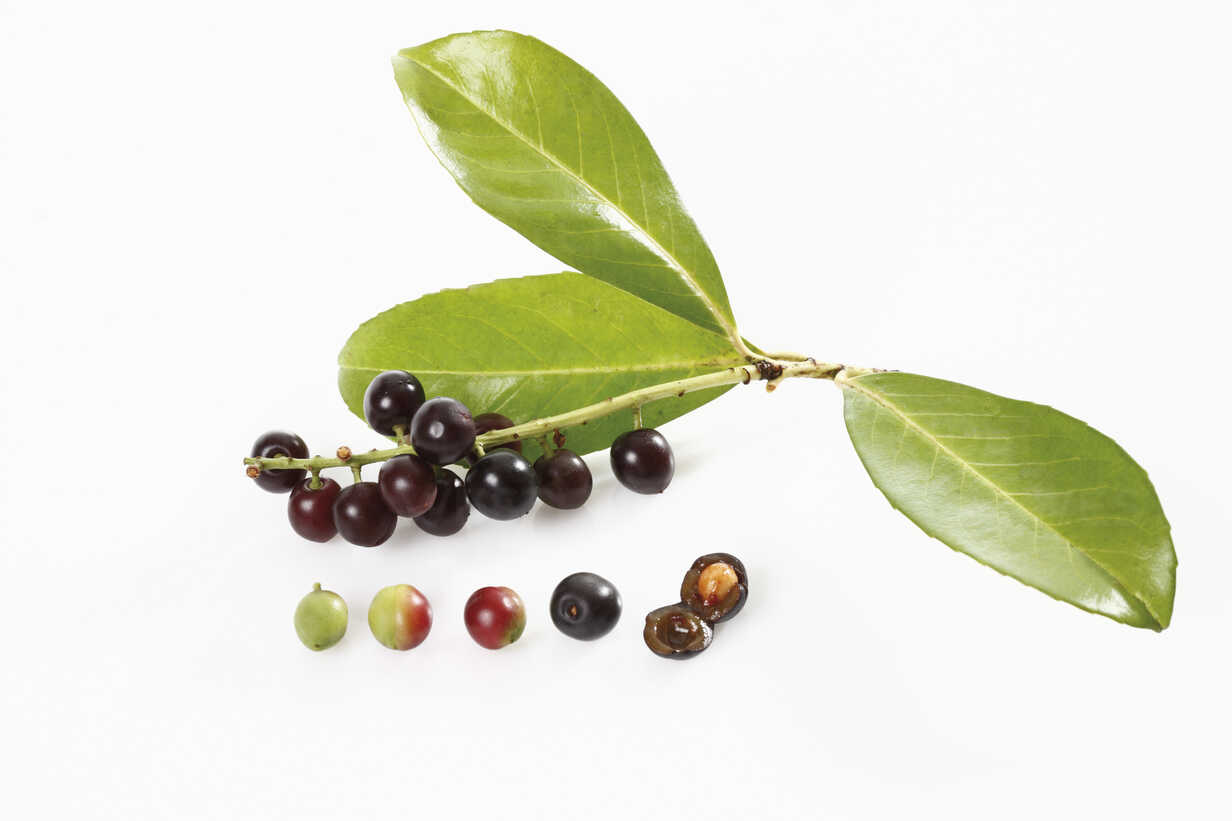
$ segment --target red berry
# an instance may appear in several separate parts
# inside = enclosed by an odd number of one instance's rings
[[[524,604],[516,592],[506,587],[484,587],[474,592],[466,603],[464,614],[465,624],[472,638],[483,647],[490,649],[499,649],[518,640],[525,628],[526,616]]]

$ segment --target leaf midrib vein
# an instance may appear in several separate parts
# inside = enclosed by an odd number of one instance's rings
[[[531,141],[511,124],[472,98],[451,81],[419,60],[414,60],[415,64],[434,77],[531,149],[540,153],[576,182],[623,217],[644,239],[651,249],[670,263],[670,268],[680,276],[717,321],[731,340],[735,342],[738,338],[736,330],[701,287],[692,274],[644,227],[618,205],[571,169],[551,152]],[[403,60],[411,58],[399,55]]]
[[[706,367],[721,368],[745,364],[743,358],[733,357],[729,359],[651,363],[627,366],[585,366],[572,368],[538,369],[469,370],[413,368],[415,374],[474,376],[509,376],[572,375],[620,373],[632,373],[648,371],[688,370]],[[342,364],[343,369],[359,371],[382,372],[388,368],[346,364]]]

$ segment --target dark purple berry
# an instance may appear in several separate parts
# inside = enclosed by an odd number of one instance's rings
[[[475,432],[476,436],[492,431],[513,427],[515,423],[508,417],[498,413],[484,413],[474,417]],[[523,444],[521,440],[515,440],[495,446],[491,449],[502,448],[513,450],[519,453],[523,453]]]
[[[431,464],[442,465],[458,462],[468,454],[474,444],[475,436],[475,426],[469,410],[458,400],[446,397],[439,397],[426,401],[416,414],[411,424],[411,441],[416,452]]]
[[[450,536],[461,530],[469,516],[470,508],[463,480],[449,469],[442,469],[436,479],[436,497],[430,509],[424,514],[413,520],[419,528],[433,535],[442,536]]]
[[[622,608],[621,597],[615,587],[605,579],[593,573],[580,572],[569,575],[559,583],[552,595],[550,602],[550,615],[555,626],[566,635],[579,640],[592,640],[602,637],[612,630],[620,618]]]
[[[289,457],[294,458],[308,458],[309,454],[308,447],[300,437],[293,433],[275,430],[264,433],[257,439],[252,448],[251,456],[265,458]],[[305,477],[307,472],[302,469],[282,469],[278,470],[261,470],[254,480],[260,487],[270,492],[279,493],[287,493]]]
[[[466,475],[467,496],[473,506],[484,515],[497,520],[511,520],[524,515],[530,511],[534,504],[537,492],[537,481],[535,471],[527,460],[519,454],[508,450],[498,450],[481,457]]]
[[[330,478],[321,478],[319,487],[311,488],[311,478],[306,478],[296,485],[290,495],[288,506],[288,515],[293,530],[303,538],[316,542],[327,542],[335,536],[337,531],[333,516],[333,506],[341,490],[340,484]]]
[[[610,450],[611,467],[618,480],[627,488],[642,494],[661,493],[670,483],[674,473],[674,457],[671,447],[661,433],[652,428],[642,428],[623,433],[613,443]]]
[[[399,516],[414,517],[424,514],[431,508],[437,494],[435,469],[416,454],[403,454],[387,460],[380,469],[378,483],[383,498],[388,506]]]
[[[546,504],[557,509],[577,509],[586,502],[592,490],[593,479],[589,468],[583,459],[572,451],[565,449],[556,450],[551,456],[542,456],[533,464],[538,481],[538,497]]]
[[[333,518],[338,531],[346,541],[360,546],[375,547],[386,541],[393,534],[398,518],[385,502],[376,483],[361,481],[342,489],[333,505]]]
[[[388,436],[396,435],[395,426],[400,426],[404,434],[408,432],[414,415],[425,402],[426,397],[423,387],[417,378],[408,372],[400,370],[389,370],[378,374],[369,384],[364,396],[364,416],[370,426],[380,434]]]

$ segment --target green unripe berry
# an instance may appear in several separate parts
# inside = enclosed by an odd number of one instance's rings
[[[334,592],[322,589],[320,583],[315,583],[312,591],[303,597],[296,608],[294,619],[295,630],[301,642],[311,650],[318,651],[331,647],[340,641],[346,632],[348,616],[348,609],[344,600]]]

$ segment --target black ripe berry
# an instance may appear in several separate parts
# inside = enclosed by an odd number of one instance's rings
[[[580,572],[569,575],[559,583],[552,595],[550,602],[550,615],[555,626],[566,635],[579,640],[591,640],[599,638],[610,632],[619,620],[622,608],[621,597],[615,587],[604,578],[590,572]]]
[[[342,489],[333,506],[334,522],[338,531],[346,541],[360,546],[375,547],[386,541],[393,534],[398,517],[386,504],[376,483],[361,481]]]
[[[514,426],[513,420],[508,417],[498,413],[484,413],[474,417],[475,432],[476,436],[492,431],[506,429]],[[519,439],[509,442],[494,446],[492,448],[504,448],[523,453],[523,444]]]
[[[300,437],[293,433],[275,430],[264,433],[257,439],[252,448],[251,456],[265,458],[289,457],[294,458],[308,458],[309,454],[308,447]],[[268,491],[276,493],[287,493],[307,475],[304,469],[283,469],[281,470],[262,470],[254,479],[257,485]]]
[[[439,397],[426,401],[411,421],[411,441],[416,452],[431,464],[442,465],[457,462],[467,455],[475,442],[475,426],[469,410],[459,401],[446,397]]]
[[[704,619],[713,624],[731,619],[744,607],[748,596],[748,582],[745,567],[739,559],[727,553],[713,553],[699,557],[685,574],[680,592],[682,602]]]
[[[469,517],[470,507],[466,497],[465,485],[462,479],[450,470],[442,469],[436,479],[436,493],[434,502],[427,512],[413,520],[419,528],[428,533],[439,536],[450,536],[461,530]]]
[[[642,428],[623,433],[613,443],[609,452],[612,470],[622,485],[638,493],[649,494],[661,493],[670,483],[674,473],[674,457],[671,447],[661,433],[652,428]]]
[[[378,484],[383,498],[388,506],[399,516],[412,517],[424,515],[432,506],[437,494],[435,469],[416,454],[403,454],[387,460],[380,469]]]
[[[320,478],[318,488],[311,488],[312,481],[309,477],[299,482],[291,492],[288,507],[288,516],[293,530],[303,538],[316,542],[327,542],[338,533],[333,516],[333,506],[341,490],[337,482],[328,478]]]
[[[534,504],[537,492],[537,483],[535,471],[526,459],[515,452],[507,450],[498,450],[481,457],[467,473],[466,482],[467,495],[472,505],[485,516],[500,520],[511,520],[524,515],[530,511]]]
[[[646,644],[655,653],[664,657],[682,659],[696,655],[710,646],[713,638],[713,627],[684,604],[673,604],[656,609],[647,615],[643,636]]]
[[[364,416],[370,426],[380,434],[388,436],[395,435],[395,426],[401,427],[404,434],[408,432],[414,415],[425,402],[425,392],[419,380],[407,371],[389,370],[378,374],[369,384],[364,396]]]
[[[546,504],[557,509],[576,509],[583,505],[588,499],[593,487],[593,479],[589,468],[582,458],[572,451],[565,449],[556,450],[551,456],[542,456],[533,464],[538,481],[538,497]]]

